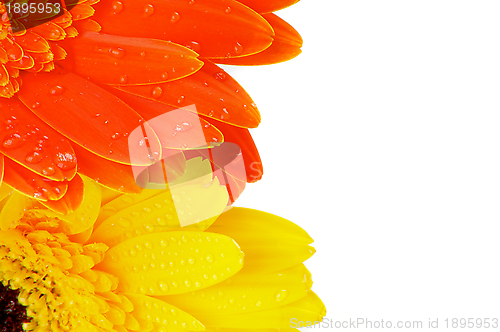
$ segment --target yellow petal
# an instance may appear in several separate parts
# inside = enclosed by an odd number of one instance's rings
[[[223,283],[218,284],[203,290],[191,293],[191,296],[185,294],[159,297],[161,299],[195,315],[200,314],[231,314],[246,313],[279,307],[296,301],[306,296],[312,285],[310,273],[305,266],[302,264],[290,269],[261,275],[237,274]]]
[[[108,205],[120,206],[128,200],[128,206],[111,215],[99,225],[90,238],[89,242],[102,242],[112,247],[125,240],[148,233],[155,233],[176,230],[187,224],[186,220],[196,221],[182,228],[189,229],[205,230],[225,208],[229,198],[226,187],[221,185],[216,178],[209,186],[197,184],[192,184],[176,187],[175,192],[165,191],[142,201],[142,197],[152,193],[146,191],[136,196],[130,195],[125,195],[109,203]],[[134,205],[133,200],[137,201],[137,197],[141,197],[139,202]]]
[[[108,251],[104,260],[96,268],[120,277],[119,291],[133,292],[150,295],[166,295],[183,293],[209,287],[230,277],[240,270],[243,265],[243,254],[232,239],[223,235],[203,232],[187,231],[168,232],[149,234],[133,238],[117,245]]]
[[[238,328],[290,328],[297,327],[292,324],[298,321],[320,322],[326,314],[326,310],[324,305],[317,295],[310,291],[307,296],[300,300],[282,307],[250,313],[237,314],[231,315],[197,315],[197,318],[205,325],[209,327]]]
[[[178,330],[197,331],[204,331],[204,326],[199,321],[189,314],[179,309],[174,306],[159,299],[145,295],[126,293],[125,295],[134,305],[135,310],[131,313],[135,318],[155,323],[162,326],[166,326],[170,329]]]
[[[81,233],[93,226],[99,214],[101,198],[101,187],[96,182],[85,176],[80,174],[76,174],[82,178],[84,185],[84,195],[83,200],[79,208],[67,214],[63,214],[49,210],[37,210],[36,215],[41,217],[45,216],[46,217],[56,218],[62,221],[59,226],[59,230],[68,235]]]
[[[226,235],[232,238],[238,243],[245,254],[246,260],[245,265],[241,273],[247,273],[252,274],[273,272],[283,270],[298,265],[312,256],[315,252],[314,248],[308,245],[313,241],[305,231],[295,224],[287,220],[271,214],[255,210],[243,208],[233,208],[222,214],[207,231]]]

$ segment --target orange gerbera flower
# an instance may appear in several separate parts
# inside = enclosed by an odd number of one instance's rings
[[[253,101],[241,86],[215,63],[250,65],[270,64],[287,60],[299,55],[302,40],[296,31],[272,12],[293,4],[296,0],[81,0],[66,2],[59,16],[38,13],[16,16],[11,13],[14,0],[1,5],[2,23],[0,30],[0,168],[4,183],[25,194],[36,198],[58,211],[70,211],[82,201],[83,184],[77,172],[92,178],[106,187],[124,192],[140,192],[132,172],[128,137],[133,130],[141,126],[147,134],[146,146],[157,156],[171,154],[172,149],[183,150],[189,137],[188,127],[197,120],[201,125],[205,142],[213,146],[225,141],[240,145],[246,175],[230,174],[228,182],[234,182],[241,192],[245,180],[253,182],[261,178],[262,172],[260,157],[247,128],[256,127],[260,121],[260,114]],[[149,127],[147,121],[193,103],[199,116],[187,110],[176,112],[169,126]],[[174,175],[180,173],[185,162],[186,155],[177,152],[167,171]],[[3,192],[11,189],[3,186]]]

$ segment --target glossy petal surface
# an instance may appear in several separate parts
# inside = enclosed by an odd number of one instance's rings
[[[298,2],[300,0],[239,0],[239,2],[243,3],[256,11],[260,13],[268,13],[276,11],[290,6]]]
[[[196,59],[196,53],[184,47],[164,41],[145,38],[135,38],[116,36],[92,32],[85,32],[77,38],[68,40],[61,43],[64,48],[68,50],[71,57],[65,62],[65,66],[71,67],[73,72],[93,82],[103,84],[131,84],[129,85],[160,83],[178,79],[192,74],[201,68],[203,63]]]
[[[195,104],[198,113],[214,119],[240,127],[253,128],[258,126],[261,119],[260,114],[255,104],[251,98],[241,86],[228,74],[221,68],[207,60],[204,60],[205,65],[196,73],[180,80],[158,85],[148,86],[120,86],[118,89],[175,107],[182,107],[188,105]]]
[[[8,99],[0,98],[0,121],[3,125],[0,128],[0,152],[6,155],[13,160],[34,172],[47,178],[58,181],[69,180],[75,176],[77,163],[76,156],[69,141],[36,116],[23,104],[16,98]]]
[[[49,200],[57,200],[63,197],[68,188],[68,184],[64,182],[59,182],[48,179],[37,174],[9,159],[5,157],[4,161],[5,169],[3,181],[12,187],[25,195],[44,201]]]
[[[263,14],[263,16],[272,26],[275,32],[273,44],[265,50],[259,53],[247,57],[239,58],[215,59],[217,63],[233,65],[265,65],[278,63],[290,60],[294,58],[300,54],[303,41],[299,33],[289,24],[274,14],[270,13],[271,14]]]
[[[27,74],[22,75],[25,88],[18,94],[21,101],[31,109],[31,111],[56,130],[84,148],[102,157],[119,163],[130,164],[131,160],[129,143],[127,137],[135,129],[141,126],[144,121],[137,113],[114,95],[72,73],[61,73]],[[151,130],[148,134],[151,151],[159,151],[159,142]],[[151,161],[147,155],[140,154],[138,150],[138,156],[133,159],[141,164],[148,165]],[[141,144],[139,139],[136,144],[138,148]],[[159,156],[162,152],[156,152]]]
[[[273,272],[289,268],[297,265],[308,259],[314,254],[315,250],[309,245],[312,241],[308,234],[301,228],[295,224],[287,220],[271,214],[251,209],[239,208],[234,207],[222,214],[208,230],[209,231],[227,235],[233,238],[240,246],[248,259],[241,273],[256,274]],[[253,241],[256,238],[260,238],[258,242]],[[275,231],[279,228],[279,233]]]
[[[243,254],[231,238],[217,234],[201,232],[186,232],[176,231],[143,235],[123,242],[112,248],[107,252],[105,260],[97,267],[101,270],[110,271],[119,276],[121,281],[119,289],[149,295],[160,295],[177,294],[208,287],[229,278],[240,270],[243,264]],[[145,255],[158,257],[158,263],[153,266],[144,262]],[[212,271],[224,271],[216,274]],[[166,256],[161,255],[162,250]]]
[[[243,56],[259,52],[270,46],[272,42],[273,31],[271,27],[260,15],[234,0],[197,0],[193,1],[131,0],[122,0],[118,8],[114,0],[102,0],[95,6],[96,10],[95,20],[102,26],[102,33],[126,36],[152,38],[167,40],[186,46],[192,49],[203,57],[223,58],[229,56]]]

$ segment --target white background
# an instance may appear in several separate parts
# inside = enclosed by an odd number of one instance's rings
[[[292,220],[307,230],[315,240],[316,254],[307,264],[313,274],[315,291],[322,297],[328,309],[327,318],[335,320],[363,318],[388,321],[440,319],[440,330],[444,330],[444,318],[500,318],[500,234],[498,224],[500,220],[500,3],[496,1],[464,1],[304,0],[278,13],[300,31],[305,41],[302,55],[290,62],[272,66],[227,69],[250,93],[261,110],[263,122],[253,133],[264,162],[265,172],[263,180],[247,188],[237,205],[264,210]]]

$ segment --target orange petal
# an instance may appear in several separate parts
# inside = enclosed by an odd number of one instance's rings
[[[118,2],[114,0],[102,0],[95,6],[96,12],[94,18],[102,27],[104,33],[127,36],[152,38],[168,40],[191,48],[203,57],[210,57],[223,58],[229,56],[244,56],[259,52],[270,46],[272,42],[273,31],[270,25],[256,12],[234,0],[203,0],[187,1],[139,0],[122,0]]]
[[[78,172],[90,178],[91,178],[102,185],[113,190],[128,193],[138,193],[142,190],[136,183],[133,175],[131,166],[117,163],[100,157],[79,146],[75,146],[74,148],[78,158],[79,158],[78,167]]]
[[[65,195],[60,199],[56,201],[51,201],[43,202],[42,204],[50,209],[63,214],[67,214],[74,211],[79,208],[83,200],[84,189],[84,185],[83,181],[80,176],[76,176],[75,178],[68,183],[68,189]]]
[[[88,31],[99,32],[101,31],[101,27],[98,23],[93,20],[89,19],[73,22],[73,26],[79,31],[83,33],[83,32]]]
[[[244,4],[256,11],[260,13],[269,13],[275,11],[288,7],[300,1],[298,0],[238,0],[239,2]]]
[[[73,20],[83,20],[93,16],[95,11],[92,6],[85,4],[79,4],[70,10],[73,17]]]
[[[4,49],[6,52],[7,56],[10,61],[16,61],[21,59],[23,55],[23,49],[16,43],[10,39],[8,38],[7,38],[0,41],[0,47]]]
[[[74,74],[54,71],[50,73],[22,73],[23,87],[18,95],[21,100],[34,113],[50,126],[71,140],[88,150],[102,157],[119,163],[130,164],[131,160],[128,135],[137,128],[149,131],[148,135],[150,148],[155,155],[161,155],[159,143],[151,129],[143,124],[144,120],[131,108],[115,96],[103,89]],[[132,159],[140,165],[148,165],[152,162],[147,155],[140,154]],[[141,142],[138,138],[136,145],[139,148]]]
[[[48,52],[50,49],[49,45],[45,39],[39,35],[33,32],[27,31],[27,33],[21,36],[11,37],[15,42],[26,51],[37,53],[41,53]]]
[[[0,87],[0,97],[9,98],[11,98],[17,91],[13,84],[14,80],[10,80],[8,84],[4,87]]]
[[[0,86],[6,86],[9,82],[9,74],[6,68],[2,63],[0,66]]]
[[[223,134],[226,142],[230,142],[239,146],[242,154],[246,172],[247,181],[251,183],[259,180],[262,178],[263,172],[262,162],[259,153],[248,129],[243,128],[239,128],[222,123],[217,123],[215,124]]]
[[[51,22],[47,22],[47,23],[42,24],[32,28],[32,31],[36,33],[47,40],[54,41],[63,40],[66,36],[66,34],[63,28]]]
[[[51,180],[60,181],[72,179],[76,173],[76,156],[69,141],[38,118],[25,106],[17,99],[8,99],[0,98],[0,123],[6,124],[0,130],[0,151],[13,160],[34,172]]]
[[[122,37],[97,33],[88,31],[73,39],[67,39],[59,44],[72,55],[64,63],[64,67],[94,82],[104,84],[148,84],[175,80],[189,75],[200,69],[203,63],[196,59],[197,54],[184,47],[164,41],[151,39]]]
[[[35,63],[33,58],[29,55],[28,54],[24,54],[20,60],[14,62],[10,62],[9,65],[14,68],[25,70],[27,70],[33,67],[34,67]]]
[[[198,113],[220,121],[226,122],[241,127],[249,127],[253,128],[258,126],[261,119],[260,114],[255,104],[251,98],[241,86],[228,74],[216,65],[207,60],[204,60],[205,64],[198,72],[183,79],[167,83],[150,86],[121,86],[115,88],[175,107],[181,107],[194,104],[196,106]]]
[[[5,171],[4,174],[4,182],[25,195],[35,198],[42,201],[53,200],[58,200],[67,192],[68,186],[66,182],[56,182],[41,176],[31,171],[8,158],[4,158]]]
[[[214,61],[222,64],[237,65],[262,65],[273,64],[287,61],[294,58],[300,54],[303,41],[299,33],[291,26],[286,22],[274,14],[264,14],[263,16],[272,26],[276,34],[272,45],[264,51],[247,57],[239,58],[218,59]]]
[[[200,146],[197,136],[198,133],[194,134],[190,130],[194,125],[196,129],[200,125],[203,131],[206,143],[219,143],[223,142],[223,136],[217,128],[207,121],[187,110],[179,109],[157,102],[140,97],[118,90],[114,90],[119,98],[132,107],[146,120],[160,140],[162,147],[167,148],[179,149],[186,148],[195,148]],[[156,118],[156,121],[148,121]]]

